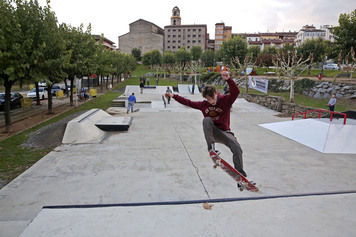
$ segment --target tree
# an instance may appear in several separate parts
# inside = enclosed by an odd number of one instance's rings
[[[236,70],[238,74],[239,71],[243,71],[244,72],[245,84],[246,89],[246,93],[248,93],[248,87],[249,89],[248,82],[247,67],[251,67],[253,68],[255,66],[256,62],[253,58],[253,56],[251,53],[250,55],[246,55],[244,60],[243,63],[240,63],[239,57],[237,56],[232,60],[231,61],[231,66],[233,66]]]
[[[202,50],[201,46],[193,46],[190,51],[190,52],[192,59],[192,60],[197,61],[199,60],[203,51]]]
[[[143,57],[142,62],[145,66],[152,67],[155,65],[160,65],[161,63],[162,56],[158,49],[154,49],[156,50],[152,50],[144,54]]]
[[[132,56],[136,58],[137,61],[141,61],[142,59],[142,55],[141,55],[142,53],[140,49],[138,48],[133,48],[131,51]]]
[[[301,55],[302,53],[303,58],[309,58],[307,57],[311,54],[313,54],[313,61],[309,61],[308,68],[308,76],[310,76],[310,71],[312,62],[324,62],[325,52],[324,40],[319,38],[320,39],[308,39],[301,45],[297,48],[297,50]]]
[[[290,90],[290,101],[294,103],[294,84],[295,80],[308,68],[304,65],[309,61],[311,64],[313,60],[313,56],[311,53],[307,59],[303,60],[303,55],[298,56],[298,54],[296,50],[294,52],[282,53],[277,54],[273,58],[273,62],[280,72],[289,77],[291,81]]]
[[[261,54],[267,54],[276,55],[278,53],[278,49],[274,46],[269,46],[271,47],[266,47],[262,50]]]
[[[5,131],[8,132],[11,130],[10,105],[11,95],[11,89],[14,84],[18,83],[21,85],[25,78],[30,81],[40,80],[43,76],[39,68],[40,62],[42,62],[43,50],[45,45],[39,37],[43,28],[43,11],[38,5],[38,1],[27,1],[19,0],[15,1],[5,0],[0,2],[0,82],[5,86],[5,103],[4,107],[5,127]]]
[[[189,52],[190,51],[187,51],[185,47],[181,47],[175,54],[176,68],[180,75],[180,81],[182,81],[182,75],[184,71],[185,68],[190,61],[191,60],[191,56]]]
[[[165,51],[162,58],[162,67],[165,72],[167,71],[170,75],[172,69],[174,68],[175,61],[175,57],[173,53],[170,51]],[[164,73],[164,78],[166,77],[166,73]]]
[[[42,75],[47,78],[48,98],[48,112],[49,114],[53,113],[52,108],[52,92],[51,94],[52,85],[60,81],[67,76],[64,70],[69,63],[70,57],[70,52],[67,51],[65,43],[63,39],[64,33],[58,26],[57,19],[54,12],[52,12],[49,6],[45,6],[42,10],[43,10],[43,23],[42,34],[38,36],[45,46],[42,52],[42,59],[39,65],[40,70]]]
[[[259,46],[251,46],[248,48],[248,52],[251,56],[252,54],[253,60],[256,60],[261,51]]]
[[[341,51],[342,55],[347,55],[350,51],[353,46],[354,50],[356,47],[356,8],[354,11],[349,14],[340,14],[339,19],[339,26],[337,26],[333,29],[333,33],[335,37],[336,43],[337,47],[338,45],[338,50]]]
[[[237,57],[238,57],[240,61],[243,61],[248,52],[247,46],[247,42],[237,35],[236,37],[231,38],[227,41],[222,44],[220,51],[222,55],[223,63],[228,64]]]
[[[215,66],[214,65],[215,59],[215,55],[213,51],[209,50],[207,50],[203,52],[201,56],[201,59],[205,67]]]
[[[96,67],[95,64],[96,59],[99,52],[99,48],[91,34],[91,26],[90,24],[84,32],[83,25],[75,28],[69,25],[63,24],[60,27],[62,28],[64,36],[64,40],[66,44],[66,50],[71,52],[71,57],[69,63],[64,70],[67,75],[70,82],[70,87],[71,89],[69,94],[70,96],[70,105],[73,106],[73,95],[74,81],[75,77],[82,77],[87,75],[91,75],[89,71],[94,71]],[[65,81],[66,91],[68,87],[67,82],[65,78],[64,83]]]

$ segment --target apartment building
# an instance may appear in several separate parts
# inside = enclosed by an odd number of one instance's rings
[[[302,44],[308,39],[316,39],[320,38],[326,40],[330,40],[328,41],[334,42],[334,37],[332,33],[332,31],[333,27],[326,25],[320,26],[320,29],[316,29],[316,28],[317,27],[313,26],[306,25],[302,27],[302,28],[298,33],[296,38],[295,41],[296,46],[298,46]]]
[[[215,44],[214,48],[215,50],[219,50],[220,49],[223,42],[228,41],[232,34],[232,27],[230,26],[225,26],[225,23],[216,23],[215,26]]]
[[[272,47],[281,48],[287,45],[293,44],[295,39],[298,32],[293,32],[289,31],[289,32],[262,33],[254,33],[250,34],[248,33],[232,34],[232,37],[239,36],[244,39],[248,42],[248,47],[253,46],[259,46],[261,50],[261,52],[264,48],[268,47]]]
[[[164,51],[168,51],[175,52],[181,48],[181,47],[185,47],[188,51],[194,46],[200,46],[203,51],[207,49],[208,40],[209,36],[207,32],[207,25],[203,24],[181,25],[181,16],[179,8],[177,6],[172,9],[171,25],[165,26],[164,29]]]

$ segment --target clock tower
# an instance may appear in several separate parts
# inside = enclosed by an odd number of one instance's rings
[[[179,8],[176,6],[175,6],[172,11],[171,21],[171,25],[181,25],[181,21],[180,12]]]

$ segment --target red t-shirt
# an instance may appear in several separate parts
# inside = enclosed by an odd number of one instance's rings
[[[230,110],[232,105],[238,96],[240,92],[239,88],[233,80],[230,77],[227,81],[229,86],[230,94],[226,95],[217,94],[218,98],[215,106],[211,105],[207,100],[199,101],[192,101],[188,99],[182,97],[176,94],[175,93],[173,97],[177,102],[195,109],[199,109],[203,114],[204,117],[211,117],[215,125],[220,129],[225,131],[230,130]]]

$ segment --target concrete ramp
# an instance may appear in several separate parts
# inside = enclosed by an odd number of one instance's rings
[[[140,87],[138,86],[137,86],[130,85],[126,86],[125,90],[124,95],[131,95],[133,93],[137,94],[140,93]]]
[[[187,84],[178,84],[178,92],[182,94],[190,94],[189,85]]]
[[[157,86],[156,88],[156,92],[159,94],[163,94],[166,93],[167,87],[168,86]],[[170,89],[173,93],[173,87],[171,86],[169,86]]]
[[[92,109],[70,121],[67,125],[62,141],[62,143],[67,144],[99,143],[104,139],[107,134],[105,131],[127,131],[132,121],[132,117],[114,117],[104,111],[100,109]]]
[[[352,120],[348,120],[349,124],[344,125],[344,124],[336,122],[329,122],[328,120],[316,119],[301,119],[303,120],[298,120],[274,123],[260,124],[261,126],[290,139],[316,150],[323,153],[333,153],[356,154],[356,124],[352,124]]]
[[[196,94],[200,93],[199,88],[197,85],[195,85],[194,90],[194,94]],[[190,93],[193,93],[193,85],[189,85],[189,89]]]

